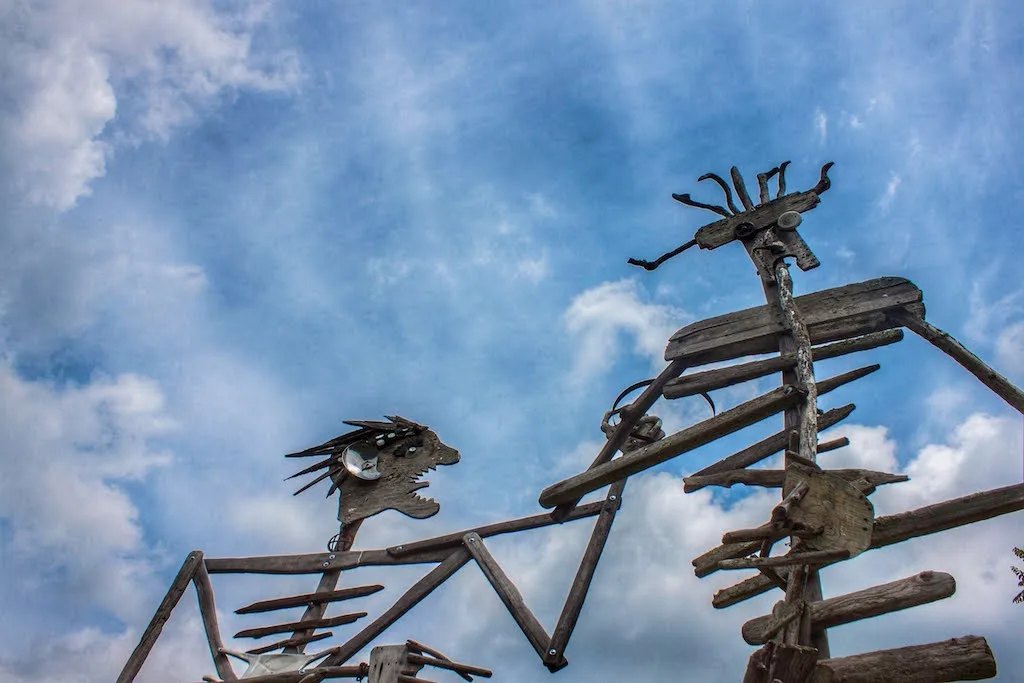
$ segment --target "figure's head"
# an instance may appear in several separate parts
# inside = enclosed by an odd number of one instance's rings
[[[288,457],[324,455],[328,457],[293,477],[326,468],[327,472],[300,490],[304,490],[317,481],[329,478],[332,482],[328,494],[340,490],[339,519],[345,526],[391,508],[416,519],[431,517],[439,511],[439,504],[432,499],[421,497],[417,491],[430,485],[428,481],[419,481],[422,475],[438,466],[456,464],[460,458],[458,451],[441,442],[435,433],[426,427],[397,416],[388,416],[389,422],[361,421],[346,422],[359,428],[318,446]]]

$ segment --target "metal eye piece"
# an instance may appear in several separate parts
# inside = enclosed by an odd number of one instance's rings
[[[734,234],[736,238],[742,240],[751,237],[756,231],[756,229],[752,223],[744,222],[736,226],[734,230]]]
[[[346,470],[355,477],[364,480],[371,481],[380,478],[381,473],[378,469],[378,459],[376,450],[371,450],[367,444],[353,444],[345,449],[342,456],[342,460]]]
[[[785,231],[790,231],[795,229],[801,224],[802,220],[801,214],[796,211],[787,211],[780,215],[777,221],[778,228]]]

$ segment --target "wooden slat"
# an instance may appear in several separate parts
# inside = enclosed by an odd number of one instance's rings
[[[1017,511],[1024,510],[1024,483],[1022,483],[969,495],[902,513],[876,518],[873,525],[871,549],[887,546],[921,536],[939,532]],[[712,603],[716,608],[725,608],[770,590],[774,585],[759,574],[715,593]],[[778,572],[783,575],[786,570],[782,568]]]
[[[789,194],[761,205],[750,211],[745,211],[735,216],[730,216],[701,227],[695,234],[695,239],[700,248],[712,250],[736,240],[734,235],[736,226],[742,223],[749,222],[757,229],[767,228],[778,216],[787,211],[795,211],[803,213],[814,208],[821,201],[813,191],[790,193]]]
[[[197,593],[199,609],[208,643],[218,676],[225,681],[238,680],[226,654],[222,652],[224,646],[219,627],[212,585],[204,562],[199,562],[193,573],[192,580]]]
[[[203,561],[203,552],[195,549],[186,558],[138,643],[119,675],[116,683],[132,683],[139,672],[172,612],[191,581],[196,569]]]
[[[675,399],[712,391],[793,368],[796,362],[796,356],[793,352],[772,358],[735,365],[681,376],[667,383],[663,392],[664,398]],[[896,343],[904,337],[902,329],[891,329],[880,332],[812,348],[812,357],[815,362]]]
[[[275,651],[274,650],[308,644],[308,643],[315,642],[329,638],[333,636],[333,632],[325,632],[317,634],[313,634],[296,638],[290,638],[260,647],[247,650],[247,654],[262,654]]]
[[[299,630],[310,631],[320,628],[327,628],[352,623],[367,615],[366,611],[319,619],[310,619],[242,630],[235,634],[234,638],[260,638],[273,634]]]
[[[329,591],[303,594],[256,602],[235,610],[236,615],[264,612],[307,605],[312,603],[316,604],[334,602],[371,595],[384,589],[383,585],[376,584]]]
[[[782,488],[786,477],[786,471],[782,469],[739,469],[703,476],[692,476],[683,478],[685,492],[689,493],[705,486],[718,486],[729,488],[736,484],[774,488]],[[828,469],[828,473],[852,482],[863,479],[873,486],[877,486],[908,481],[909,476],[862,469]]]
[[[955,591],[955,580],[949,573],[926,571],[909,577],[810,604],[813,630],[820,630],[933,602],[950,597]],[[742,628],[743,639],[750,645],[764,644],[771,636],[773,615],[765,615],[746,622]]]
[[[544,628],[527,606],[518,590],[488,550],[479,536],[471,533],[465,537],[465,546],[479,566],[487,579],[520,628],[542,660],[546,657],[550,638]],[[563,668],[568,662],[563,659],[557,668]]]
[[[987,641],[982,637],[970,635],[934,643],[872,652],[840,658],[820,660],[809,683],[933,683],[941,681],[957,681],[989,679],[997,675],[997,669],[995,660]]]
[[[921,291],[906,279],[889,277],[853,284],[796,297],[795,301],[804,318],[812,344],[825,343],[881,331],[901,326],[889,315],[895,312],[905,312],[924,317]],[[670,340],[665,355],[666,361],[684,360],[690,367],[750,355],[770,353],[778,350],[778,335],[786,331],[775,306],[764,305],[693,323],[675,333]]]
[[[452,661],[450,658],[438,651],[411,639],[407,639],[406,644],[411,653],[426,654],[444,661]],[[473,677],[463,672],[457,672],[460,678],[472,683]]]
[[[850,553],[846,550],[818,550],[773,557],[754,557],[719,560],[718,569],[728,570],[767,567],[773,568],[805,564],[823,564],[836,562],[849,559]]]
[[[781,387],[649,445],[629,452],[617,459],[591,469],[550,486],[541,493],[539,500],[541,506],[550,508],[561,503],[577,500],[584,495],[616,481],[659,464],[775,414],[800,400],[801,395],[790,387]]]
[[[442,561],[450,554],[444,550],[432,550],[400,556],[391,555],[384,549],[375,550],[272,556],[233,558],[213,558],[206,560],[208,570],[211,574],[222,573],[291,574],[315,574],[366,566],[377,566],[434,563]]]
[[[416,665],[431,666],[452,671],[458,673],[470,674],[488,678],[493,677],[493,672],[485,668],[474,666],[452,661],[446,658],[442,659],[414,654],[410,654],[407,656],[409,663]]]

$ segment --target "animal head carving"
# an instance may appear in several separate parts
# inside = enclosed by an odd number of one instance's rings
[[[429,486],[429,482],[419,480],[422,475],[440,465],[452,465],[460,460],[459,452],[443,443],[433,431],[426,427],[397,416],[388,416],[389,422],[367,421],[351,421],[345,423],[359,428],[323,444],[285,457],[328,456],[319,462],[297,473],[293,477],[312,473],[322,469],[327,470],[297,491],[295,495],[326,479],[331,479],[328,496],[336,490],[340,490],[339,519],[344,526],[389,509],[394,509],[412,518],[423,519],[436,514],[440,507],[436,501],[420,496],[416,491]]]

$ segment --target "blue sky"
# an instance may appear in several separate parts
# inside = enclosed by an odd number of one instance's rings
[[[760,285],[741,247],[688,252],[650,274],[625,265],[629,256],[652,258],[688,240],[712,216],[671,201],[673,191],[717,202],[718,192],[695,178],[737,165],[748,179],[790,158],[789,187],[813,187],[822,163],[834,160],[833,186],[800,229],[823,267],[794,275],[798,294],[885,275],[908,277],[923,289],[929,317],[1017,383],[1024,382],[1024,303],[1017,208],[1024,198],[1019,126],[1024,100],[1023,12],[1013,3],[869,3],[810,7],[801,3],[522,2],[500,8],[478,4],[203,2],[156,5],[135,0],[0,4],[0,249],[0,397],[0,565],[3,569],[0,671],[6,680],[105,681],[115,677],[185,555],[195,547],[212,556],[318,552],[335,530],[336,502],[313,493],[292,499],[285,454],[343,432],[341,420],[397,413],[429,425],[463,454],[460,465],[432,474],[429,493],[443,504],[439,516],[420,523],[388,513],[365,524],[358,545],[367,548],[536,512],[540,489],[585,467],[601,445],[600,417],[621,389],[660,370],[666,338],[690,321],[761,303]],[[748,653],[738,626],[771,608],[771,595],[716,612],[710,596],[742,575],[694,578],[688,563],[727,531],[761,521],[775,492],[682,493],[681,477],[778,428],[774,419],[634,478],[559,680],[660,680],[683,667],[693,681],[739,679]],[[872,496],[880,515],[1022,480],[1022,419],[960,368],[919,339],[895,346],[820,364],[822,375],[877,361],[883,370],[822,399],[825,408],[855,401],[858,410],[836,434],[849,434],[852,446],[822,459],[910,473],[912,481]],[[959,592],[946,602],[833,630],[833,653],[843,654],[977,633],[989,637],[1004,681],[1021,680],[1024,662],[1007,625],[1021,620],[1009,566],[1022,529],[1019,514],[872,553],[823,574],[831,596],[934,568],[955,575]],[[475,568],[469,566],[380,641],[415,638],[516,681],[549,676]],[[550,629],[590,530],[582,523],[493,541],[494,551]],[[196,680],[213,671],[191,595],[176,612],[139,681]],[[214,579],[226,635],[250,624],[230,611],[252,600],[313,589],[310,577]],[[365,600],[373,613],[420,575],[406,568],[343,577],[344,584],[384,582],[389,590]],[[682,400],[654,409],[675,430],[708,415],[702,400]],[[716,393],[721,408],[766,391],[773,379]]]

